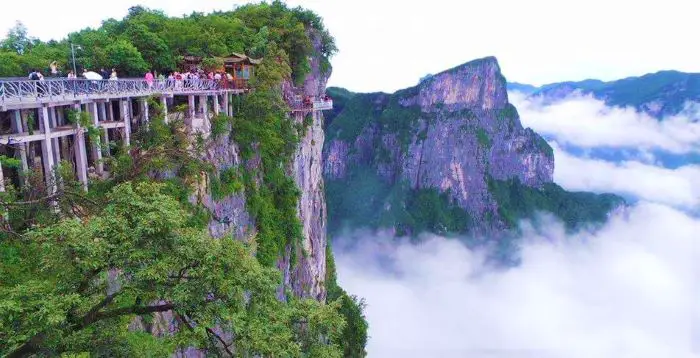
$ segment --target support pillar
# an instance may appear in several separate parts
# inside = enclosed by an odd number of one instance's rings
[[[95,136],[90,138],[91,146],[91,153],[96,172],[97,174],[102,174],[104,170],[104,166],[102,162],[102,152],[100,136]],[[93,123],[94,127],[99,128],[98,105],[96,102],[90,102],[88,106]]]
[[[18,143],[16,153],[19,153],[21,163],[20,174],[19,173],[21,185],[25,185],[26,174],[29,170],[27,155],[28,147],[27,143]],[[20,110],[15,110],[14,113],[12,125],[12,129],[15,133],[19,133],[24,132],[23,128],[21,112]]]
[[[185,120],[185,124],[189,126],[191,126],[193,118],[195,117],[195,99],[194,95],[188,95],[188,108],[187,115]]]
[[[210,131],[210,122],[208,116],[208,104],[207,99],[208,99],[206,95],[201,95],[199,101],[200,111],[202,114],[202,129],[205,133]]]
[[[110,100],[108,100],[106,104],[107,106],[108,120],[111,121],[117,121],[119,120],[114,117],[114,109],[112,104]]]
[[[44,177],[50,194],[56,193],[56,185],[53,171],[54,165],[54,157],[51,138],[50,137],[50,130],[49,111],[47,107],[43,107],[39,110],[40,116],[40,123],[45,138],[41,140],[42,152],[42,161],[44,173]]]
[[[163,96],[161,98],[162,111],[164,116],[164,122],[167,123],[168,123],[168,112],[167,101],[167,97]]]
[[[147,124],[149,121],[149,106],[148,101],[147,99],[143,99],[142,101],[141,99],[142,111],[142,118],[143,124]]]
[[[202,118],[206,120],[208,119],[207,96],[205,95],[201,95],[199,99],[199,110],[202,114]]]
[[[229,97],[229,102],[228,100],[229,105],[228,106],[229,116],[233,116],[234,114],[234,110],[233,101],[234,95],[232,94],[227,94],[227,97]]]
[[[80,127],[79,123],[76,128],[78,129],[74,138],[74,148],[76,167],[77,174],[78,180],[82,183],[84,191],[87,191],[88,187],[87,167],[88,165],[86,150],[85,136],[84,129]],[[74,109],[80,112],[81,110],[81,105],[74,105]]]
[[[130,100],[126,99],[127,100],[121,100],[120,105],[121,116],[124,123],[123,134],[124,146],[130,146],[131,122],[130,114],[129,110]]]
[[[229,111],[229,94],[227,91],[223,96],[223,108],[226,115],[226,116],[230,116],[232,115]]]
[[[51,139],[54,158],[54,163],[57,164],[61,162],[61,153],[59,143],[59,138],[53,138]],[[58,120],[58,112],[56,107],[49,108],[50,116],[50,122],[51,128],[57,127],[59,123]]]
[[[219,102],[219,96],[220,95],[216,94],[213,97],[214,116],[218,116],[221,108]]]
[[[109,137],[109,128],[103,128],[103,133],[101,133],[102,138],[101,142],[104,143],[102,150],[104,156],[110,156]],[[109,100],[107,103],[99,103],[99,109],[100,119],[103,121],[108,121],[106,108],[109,104]]]

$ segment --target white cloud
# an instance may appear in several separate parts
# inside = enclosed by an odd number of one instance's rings
[[[541,134],[555,136],[559,142],[587,148],[598,147],[632,148],[641,150],[658,149],[677,154],[683,154],[691,152],[700,152],[700,122],[692,104],[689,104],[689,110],[680,115],[668,117],[661,121],[642,113],[638,113],[632,108],[614,108],[606,106],[604,102],[588,96],[575,95],[545,106],[540,98],[527,98],[518,92],[510,92],[509,99],[517,108],[524,126],[530,127]]]
[[[392,238],[357,235],[348,239],[358,243],[354,249],[336,250],[340,283],[350,292],[365,297],[368,303],[366,311],[370,325],[369,357],[517,357],[616,358],[699,357],[691,353],[692,316],[697,318],[697,294],[690,282],[699,272],[693,261],[700,258],[692,240],[697,240],[700,222],[670,208],[652,204],[640,204],[625,215],[616,216],[596,234],[584,233],[566,237],[556,224],[543,233],[527,232],[520,267],[499,271],[486,268],[482,253],[470,251],[456,241],[433,236],[422,244],[392,243]],[[392,271],[380,264],[376,253],[382,253],[392,264]]]
[[[595,159],[576,157],[563,150],[555,143],[549,143],[553,146],[555,153],[555,165],[554,180],[563,187],[569,190],[603,192],[612,192],[630,195],[645,200],[666,204],[685,209],[700,208],[700,165],[685,165],[674,170],[635,161],[628,161],[616,163]]]

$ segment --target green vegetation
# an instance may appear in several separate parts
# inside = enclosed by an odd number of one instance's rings
[[[568,229],[576,229],[585,224],[592,223],[603,223],[607,218],[607,213],[614,208],[624,203],[623,199],[615,195],[609,194],[597,194],[586,192],[569,192],[554,183],[547,183],[541,188],[532,188],[521,183],[517,177],[506,181],[488,179],[489,190],[498,204],[498,213],[511,228],[516,228],[519,219],[530,219],[535,217],[536,212],[543,211],[552,213],[561,219]]]
[[[237,7],[234,11],[220,11],[208,14],[194,12],[184,17],[168,17],[161,11],[148,9],[141,6],[131,7],[127,16],[123,20],[107,19],[98,29],[85,29],[68,35],[66,39],[60,41],[42,42],[29,36],[26,27],[18,23],[0,44],[0,76],[26,76],[33,67],[48,75],[48,65],[57,60],[64,75],[71,69],[70,43],[81,45],[82,50],[76,51],[77,67],[95,70],[102,68],[116,68],[120,76],[143,76],[144,72],[150,69],[160,72],[168,72],[178,69],[179,63],[185,55],[201,56],[209,66],[216,61],[216,57],[228,56],[233,52],[245,53],[253,57],[263,57],[269,45],[273,43],[282,48],[287,55],[295,82],[300,83],[310,71],[309,56],[318,55],[321,59],[323,69],[330,71],[329,59],[337,50],[333,38],[324,27],[321,18],[312,12],[299,7],[290,10],[283,2],[275,0],[270,3],[249,4]],[[307,33],[309,29],[320,37],[321,47],[317,54]]]
[[[492,144],[487,132],[481,127],[479,127],[476,131],[476,136],[478,141],[480,145],[481,146],[487,149],[489,149],[490,148]]]
[[[413,189],[404,184],[392,185],[382,180],[371,168],[356,168],[347,179],[339,181],[330,180],[326,182],[326,193],[329,222],[329,232],[336,233],[345,227],[396,228],[398,235],[416,235],[425,231],[446,235],[468,233],[473,224],[470,215],[454,203],[448,193],[441,193],[435,189]]]
[[[326,94],[330,96],[333,100],[333,110],[324,112],[324,129],[332,123],[335,118],[342,112],[345,107],[346,103],[354,96],[354,93],[347,90],[347,89],[336,87],[328,87],[326,90]]]

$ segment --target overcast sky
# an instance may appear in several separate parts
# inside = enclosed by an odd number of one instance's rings
[[[535,84],[590,78],[613,79],[665,69],[700,72],[700,54],[695,47],[695,15],[700,8],[700,4],[692,0],[646,0],[642,1],[610,0],[569,1],[565,0],[494,0],[490,1],[454,0],[411,1],[395,0],[288,0],[289,5],[302,5],[320,14],[336,39],[340,51],[333,61],[335,71],[329,83],[358,91],[391,91],[413,85],[425,74],[434,73],[479,57],[493,55],[497,57],[508,80]],[[4,1],[0,19],[0,32],[5,33],[18,19],[27,25],[31,35],[44,39],[60,38],[71,32],[87,26],[98,26],[103,19],[110,17],[122,18],[129,7],[140,3],[148,7],[161,9],[172,16],[195,11],[227,10],[244,1],[220,0],[111,0],[103,5],[91,0],[67,0],[49,3],[43,0]]]

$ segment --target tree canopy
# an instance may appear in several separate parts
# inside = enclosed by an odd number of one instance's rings
[[[325,69],[330,69],[329,58],[337,51],[333,38],[325,28],[320,17],[311,11],[299,7],[290,9],[281,1],[276,0],[271,3],[247,4],[230,11],[219,11],[208,14],[194,12],[184,17],[168,17],[161,11],[138,6],[130,8],[127,16],[120,20],[108,19],[97,29],[88,28],[70,34],[62,41],[42,42],[29,36],[29,31],[20,23],[10,30],[7,36],[0,44],[0,76],[24,76],[33,68],[45,71],[51,61],[58,61],[64,72],[72,68],[70,43],[80,45],[81,49],[75,52],[77,68],[97,69],[117,66],[121,76],[141,76],[146,69],[167,72],[176,70],[183,56],[192,55],[207,58],[227,56],[234,52],[242,52],[254,57],[262,57],[266,55],[268,44],[274,42],[287,54],[294,78],[298,81],[303,80],[309,69],[308,56],[315,54],[308,31],[316,31],[321,40],[320,53]],[[134,65],[129,66],[121,60],[136,60]],[[120,56],[119,60],[112,59],[113,55]]]

